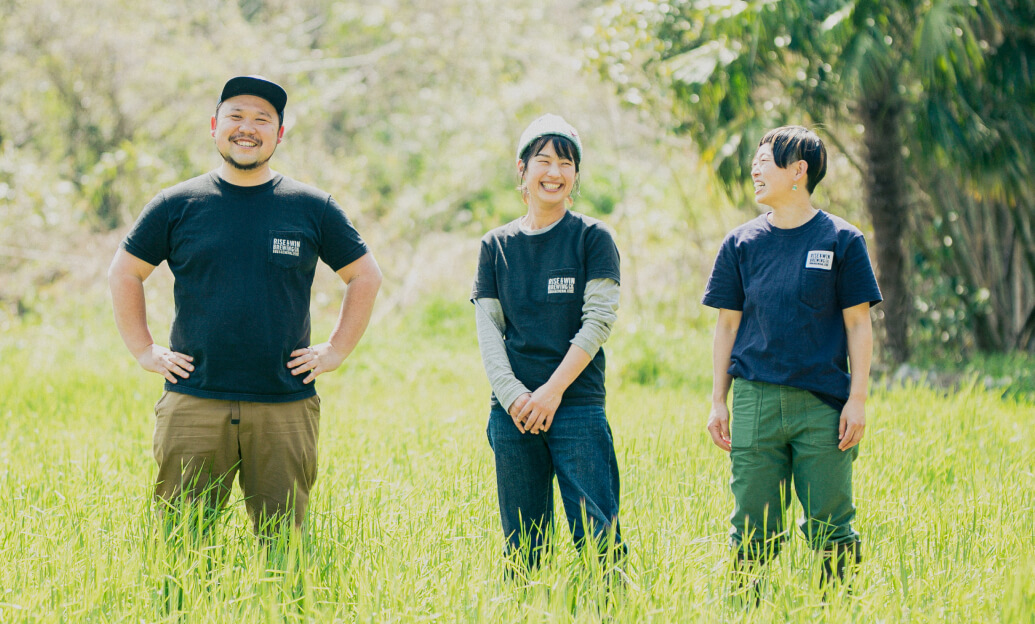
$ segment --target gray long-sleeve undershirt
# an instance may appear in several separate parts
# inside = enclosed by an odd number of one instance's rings
[[[530,391],[514,375],[506,350],[504,337],[505,318],[500,300],[493,298],[480,298],[474,300],[478,341],[486,373],[494,393],[501,406],[508,411],[512,403],[521,395]],[[582,326],[570,342],[585,351],[592,358],[608,338],[617,315],[621,290],[617,282],[609,278],[591,279],[586,285],[582,310]]]

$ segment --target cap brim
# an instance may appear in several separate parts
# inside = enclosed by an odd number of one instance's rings
[[[256,76],[241,76],[230,79],[225,85],[220,96],[220,103],[230,98],[242,95],[253,95],[266,100],[274,107],[278,114],[282,118],[287,99],[286,91],[275,83],[264,78]]]

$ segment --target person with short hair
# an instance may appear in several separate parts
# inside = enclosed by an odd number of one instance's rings
[[[165,377],[165,390],[155,407],[154,453],[158,468],[155,498],[167,513],[197,502],[213,512],[222,509],[238,476],[255,532],[269,536],[284,520],[301,527],[310,491],[316,479],[320,405],[314,382],[318,376],[337,369],[352,352],[366,329],[382,277],[375,259],[341,207],[326,193],[272,170],[269,163],[284,134],[285,90],[262,76],[238,76],[226,82],[211,120],[211,135],[224,162],[217,169],[163,190],[146,206],[116,253],[108,273],[116,323],[126,346],[144,369]],[[347,286],[337,322],[327,342],[310,343],[310,295],[318,259],[329,265]],[[174,277],[175,314],[168,348],[155,343],[147,323],[143,283],[161,262],[167,262]]]
[[[827,170],[827,152],[817,134],[801,126],[786,126],[768,132],[759,143],[751,169],[756,202],[772,210],[730,231],[720,247],[702,303],[720,310],[714,336],[712,404],[707,427],[713,443],[730,454],[734,505],[731,536],[738,570],[760,566],[778,553],[781,540],[789,537],[783,526],[783,513],[791,501],[792,482],[805,514],[799,527],[812,548],[822,555],[824,581],[843,577],[845,567],[861,560],[860,538],[853,526],[852,465],[866,426],[865,408],[872,351],[870,308],[882,300],[861,231],[844,220],[814,207],[810,197]],[[726,396],[733,385],[732,420]]]
[[[493,391],[487,434],[494,455],[502,526],[509,552],[530,569],[539,565],[553,528],[553,479],[557,478],[564,508],[575,544],[611,564],[625,552],[618,521],[620,484],[612,434],[605,413],[605,356],[602,347],[618,314],[620,274],[619,255],[610,230],[600,221],[569,210],[578,180],[583,145],[576,130],[558,115],[546,115],[533,121],[520,137],[517,153],[517,170],[527,214],[491,231],[482,238],[477,274],[472,293],[481,355]]]

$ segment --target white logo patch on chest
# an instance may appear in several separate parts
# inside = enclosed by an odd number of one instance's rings
[[[549,278],[548,285],[548,294],[573,294],[575,291],[575,277],[555,277]]]
[[[300,252],[300,241],[280,238],[273,238],[273,243],[272,252],[276,254],[281,254],[295,256],[299,256]]]
[[[821,269],[826,270],[832,270],[834,255],[833,251],[816,250],[808,252],[805,268]]]

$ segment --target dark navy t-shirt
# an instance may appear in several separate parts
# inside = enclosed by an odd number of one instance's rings
[[[763,215],[731,231],[721,245],[702,303],[707,306],[743,312],[731,357],[730,376],[749,380],[785,385],[811,391],[826,402],[841,409],[849,395],[850,384],[846,335],[842,310],[864,303],[878,304],[882,299],[869,259],[862,232],[844,220],[821,211],[802,226],[790,229],[775,228]]]
[[[166,260],[174,276],[175,315],[170,336],[170,349],[193,356],[194,372],[174,385],[166,381],[165,389],[204,398],[261,402],[287,402],[314,396],[315,384],[302,384],[303,375],[292,376],[286,366],[291,351],[310,345],[310,294],[318,257],[336,271],[366,254],[366,246],[339,205],[328,194],[279,174],[262,186],[242,187],[227,183],[214,173],[208,173],[164,190],[147,205],[122,246],[129,253],[154,266]]]
[[[504,338],[509,360],[516,378],[533,391],[548,381],[571,347],[571,341],[581,328],[585,286],[592,279],[609,278],[620,284],[620,264],[618,251],[610,232],[602,222],[574,212],[567,212],[560,222],[547,232],[533,235],[522,232],[518,220],[495,229],[483,237],[472,299],[491,298],[500,300],[506,322]],[[605,350],[600,349],[586,368],[564,393],[561,405],[604,405]]]

